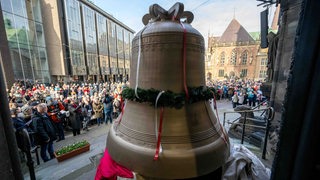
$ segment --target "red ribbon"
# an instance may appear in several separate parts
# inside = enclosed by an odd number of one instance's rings
[[[183,23],[180,22],[181,25],[184,31],[183,36],[183,47],[182,51],[183,61],[183,74],[184,88],[186,95],[187,100],[189,100],[189,95],[187,86],[186,77],[186,29],[183,24]]]
[[[165,108],[161,107],[160,116],[160,122],[159,126],[158,133],[157,143],[156,152],[154,156],[154,160],[156,161],[157,159],[158,161],[160,148],[161,140],[162,129],[163,117],[164,109]]]

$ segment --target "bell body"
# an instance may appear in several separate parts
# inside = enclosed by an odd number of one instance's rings
[[[158,160],[154,160],[158,139],[158,134],[160,118],[160,109],[150,105],[149,103],[142,103],[126,100],[124,111],[114,123],[108,134],[107,143],[108,151],[113,159],[118,163],[143,176],[158,179],[181,179],[197,177],[208,174],[223,166],[229,155],[229,141],[227,136],[214,114],[208,101],[202,101],[190,104],[187,103],[180,109],[164,107],[161,138],[161,146]],[[200,33],[187,23],[182,23],[176,20],[162,20],[148,23],[144,29],[139,32],[133,40],[132,45],[132,61],[130,64],[130,88],[138,87],[144,89],[150,89],[150,88],[178,93],[184,92],[184,85],[191,87],[205,86],[204,59],[204,40]]]
[[[131,170],[140,174],[146,177],[165,179],[181,179],[195,177],[208,174],[213,171],[222,166],[229,155],[229,143],[227,137],[224,135],[223,130],[214,115],[208,102],[200,102],[184,106],[182,109],[165,108],[163,116],[163,127],[161,138],[162,151],[160,152],[158,160],[154,160],[157,142],[156,133],[157,125],[155,119],[155,114],[159,115],[160,112],[148,104],[144,104],[128,101],[119,127],[116,121],[110,130],[107,141],[107,147],[110,154],[115,161]]]

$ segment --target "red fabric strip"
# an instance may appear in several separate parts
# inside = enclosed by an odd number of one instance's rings
[[[163,118],[164,109],[165,108],[161,107],[160,116],[160,122],[159,126],[158,133],[157,143],[156,152],[154,156],[154,160],[158,160],[159,156],[160,147],[161,141],[162,128]]]
[[[100,161],[99,165],[96,172],[95,179],[96,180],[117,180],[117,178],[118,176],[124,178],[134,178],[134,175],[132,171],[125,167],[119,164],[112,159],[108,152],[108,148],[107,150],[106,148],[103,156]]]

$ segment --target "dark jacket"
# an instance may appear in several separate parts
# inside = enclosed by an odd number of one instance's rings
[[[13,125],[16,131],[18,131],[24,128],[27,128],[25,121],[21,118],[19,117],[12,117]]]
[[[31,149],[30,148],[31,144],[29,139],[27,130],[27,126],[22,118],[18,117],[12,117],[13,124],[15,129],[15,134],[18,147],[24,152],[26,152]],[[26,130],[26,132],[25,133],[22,131]]]
[[[112,111],[113,109],[113,97],[108,95],[107,95],[104,100],[104,109],[105,113],[107,111]]]
[[[35,129],[34,129],[36,133],[36,143],[40,145],[45,144],[49,139],[50,137],[50,141],[53,141],[57,139],[55,129],[50,118],[46,115],[47,114],[43,115],[37,112],[33,115],[32,119],[33,125]]]
[[[82,108],[82,115],[85,117],[91,117],[92,115],[92,108],[90,104],[84,104]]]
[[[68,109],[70,113],[69,119],[70,119],[72,129],[81,129],[82,113],[81,106],[74,104],[69,104]]]

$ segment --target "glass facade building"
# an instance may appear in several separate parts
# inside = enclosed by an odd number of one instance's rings
[[[99,14],[97,14],[97,27],[98,45],[99,61],[101,70],[101,74],[104,76],[110,75],[111,74],[110,70],[109,61],[109,53],[108,44],[107,23],[107,19],[103,16]]]
[[[28,80],[33,82],[36,81],[47,83],[51,81],[50,77],[46,47],[44,32],[41,14],[41,9],[40,0],[1,0],[1,4],[5,28],[11,56],[14,78],[17,80]]]
[[[117,65],[117,57],[116,40],[117,42],[116,35],[116,24],[112,21],[107,21],[108,33],[109,50],[110,54],[109,53],[110,58],[110,62],[111,74],[118,74]]]
[[[79,1],[75,0],[65,0],[65,15],[67,30],[67,34],[68,34],[67,38],[69,53],[69,57],[66,58],[66,60],[69,60],[71,65],[71,70],[72,75],[86,75],[85,55],[84,52],[82,27],[81,18],[80,4]]]
[[[98,53],[97,50],[97,43],[95,19],[95,13],[92,9],[85,5],[82,5],[82,10],[84,31],[85,49],[85,53],[87,61],[88,73],[90,75],[99,75]]]
[[[72,67],[71,75],[74,80],[87,80],[95,82],[99,80],[108,81],[123,81],[128,79],[128,76],[131,56],[130,54],[131,42],[134,32],[123,24],[104,12],[93,4],[87,1],[81,0],[64,0],[64,11],[66,22],[67,40],[67,44],[69,57],[65,59],[69,60]]]
[[[88,81],[92,82],[103,81],[124,81],[128,79],[131,55],[131,43],[134,31],[90,2],[85,0],[0,0],[5,24],[7,39],[8,39],[13,71],[16,80],[36,80],[47,83],[79,81]]]

